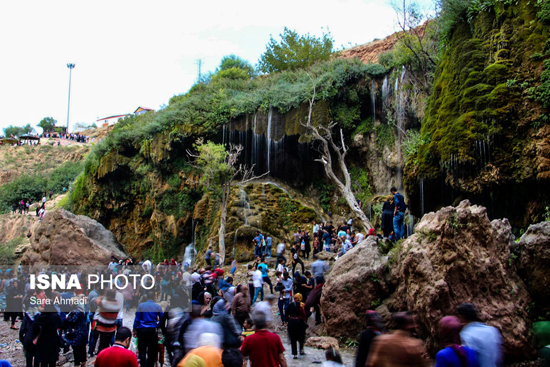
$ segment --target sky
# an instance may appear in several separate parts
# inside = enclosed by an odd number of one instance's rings
[[[172,96],[186,93],[198,78],[197,60],[202,60],[202,72],[213,71],[225,55],[234,54],[256,64],[271,36],[278,40],[285,26],[302,34],[309,33],[320,37],[328,27],[338,48],[367,43],[377,38],[383,38],[397,30],[395,12],[386,0],[280,0],[276,2],[266,2],[255,0],[205,0],[201,1],[171,0],[144,1],[104,0],[87,1],[73,0],[4,1],[0,3],[0,27],[2,54],[0,58],[0,129],[10,126],[37,125],[43,117],[54,117],[62,127],[67,124],[69,77],[68,63],[75,63],[71,78],[70,129],[77,123],[91,124],[100,118],[133,112],[139,106],[157,109],[166,104]]]

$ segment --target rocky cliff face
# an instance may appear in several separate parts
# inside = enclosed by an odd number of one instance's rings
[[[45,215],[43,220],[34,231],[31,240],[30,248],[25,253],[22,259],[22,264],[40,267],[46,265],[91,265],[91,266],[108,264],[112,257],[123,259],[127,257],[113,234],[96,221],[81,215],[75,215],[63,209],[58,209]]]
[[[545,3],[521,0],[514,2],[495,2],[494,6],[482,11],[469,21],[459,21],[454,27],[436,73],[432,92],[427,105],[421,131],[424,142],[419,148],[416,158],[406,169],[406,187],[410,196],[419,197],[422,190],[433,194],[425,199],[425,206],[431,210],[466,198],[486,206],[491,217],[508,217],[515,227],[523,227],[540,220],[544,209],[540,203],[548,200],[548,191],[543,189],[548,184],[550,151],[548,147],[548,105],[545,101],[545,53],[547,49],[548,26],[540,7]]]

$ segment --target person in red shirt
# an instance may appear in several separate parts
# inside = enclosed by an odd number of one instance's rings
[[[279,336],[266,330],[267,324],[265,316],[263,313],[259,313],[253,316],[255,327],[255,333],[245,338],[241,350],[243,357],[248,361],[249,359],[251,367],[287,367],[286,360],[284,354],[285,350]],[[247,367],[247,362],[245,362],[244,367]]]
[[[116,333],[115,344],[111,347],[109,347],[101,351],[96,358],[94,365],[96,367],[139,367],[136,354],[127,349],[131,343],[132,333],[130,329],[125,327],[120,327]]]

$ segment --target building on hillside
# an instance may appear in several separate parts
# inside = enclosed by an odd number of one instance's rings
[[[95,120],[98,127],[105,127],[116,124],[119,120],[127,116],[129,116],[129,114],[124,114],[120,115],[115,115],[99,119]]]
[[[152,109],[140,106],[134,111],[134,115],[140,115],[146,113],[150,111],[155,111]]]

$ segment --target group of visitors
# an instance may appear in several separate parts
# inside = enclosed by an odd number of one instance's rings
[[[502,338],[498,330],[481,322],[478,311],[473,304],[465,303],[457,306],[456,311],[457,315],[445,316],[439,321],[438,336],[439,342],[442,348],[436,355],[435,367],[493,367],[500,366],[503,361]],[[387,332],[380,316],[374,311],[369,310],[366,315],[367,327],[359,336],[358,346],[355,362],[356,367],[408,366],[413,367],[429,366],[429,362],[426,351],[421,340],[414,337],[416,327],[413,314],[409,312],[399,312],[392,315],[393,332]]]
[[[12,214],[28,214],[30,209],[31,203],[29,199],[21,199],[20,201],[13,204],[12,207]],[[40,218],[41,222],[46,212],[45,204],[48,199],[45,191],[41,200],[36,208],[36,216]],[[51,201],[54,192],[50,188],[49,193],[49,197]]]
[[[396,241],[403,238],[405,234],[404,229],[404,222],[405,212],[407,208],[404,198],[395,187],[391,187],[391,194],[383,204],[382,211],[382,225],[381,225],[384,237]]]

